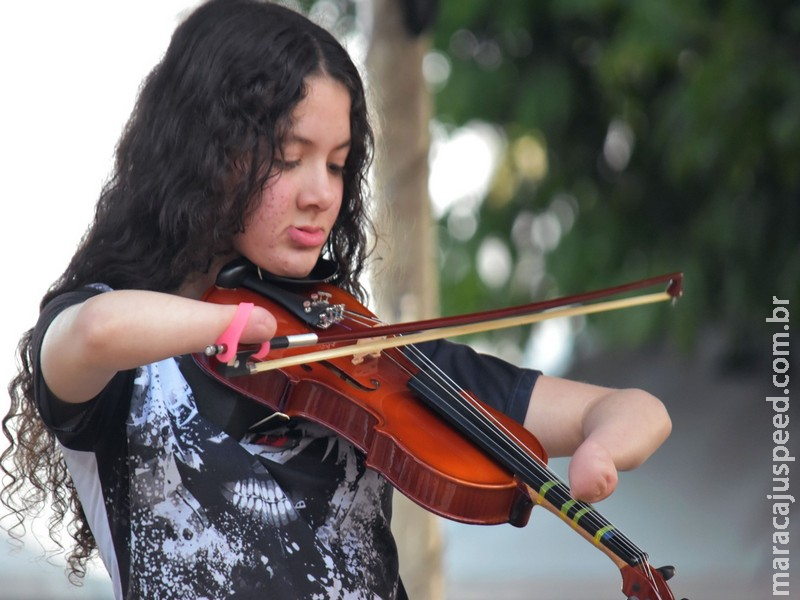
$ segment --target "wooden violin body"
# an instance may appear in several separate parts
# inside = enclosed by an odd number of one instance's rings
[[[215,358],[196,354],[195,359],[205,371],[235,390],[287,418],[305,419],[321,424],[352,443],[365,454],[367,466],[380,472],[399,490],[432,513],[469,524],[509,523],[524,527],[534,504],[544,506],[605,554],[621,569],[625,597],[637,600],[675,600],[666,582],[674,571],[671,567],[651,568],[644,553],[590,505],[571,498],[569,490],[547,466],[547,455],[536,438],[518,423],[481,402],[465,391],[454,387],[422,356],[396,347],[359,357],[359,345],[338,340],[316,345],[317,351],[350,345],[347,356],[335,351],[332,358],[303,362],[304,347],[272,348],[265,363],[290,364],[269,370],[255,369],[244,351],[234,364],[222,365]],[[223,271],[217,281],[225,286],[210,289],[203,300],[223,304],[249,302],[266,307],[275,317],[282,336],[304,335],[313,329],[314,317],[305,317],[323,307],[321,326],[359,331],[379,323],[369,311],[348,294],[333,286],[316,281],[310,288],[291,284],[288,290],[263,281],[249,262]],[[362,330],[354,338],[365,338]],[[329,316],[327,307],[336,307]]]
[[[395,487],[430,511],[450,519],[473,524],[494,524],[510,522],[518,526],[526,525],[533,505],[527,493],[514,476],[448,425],[408,389],[409,374],[417,370],[398,349],[391,349],[354,364],[353,357],[342,357],[319,363],[305,364],[227,379],[226,384],[252,399],[290,417],[307,419],[324,425],[352,443],[365,453],[368,466],[382,473]],[[216,288],[207,293],[206,301],[224,304],[253,302],[269,309],[277,319],[279,332],[288,334],[303,333],[308,329],[284,308],[247,289],[228,290]],[[314,291],[330,295],[330,303],[346,302],[349,309],[373,317],[366,309],[338,288],[325,284],[317,284]],[[531,449],[546,460],[546,455],[534,436],[523,429],[521,434]],[[270,359],[303,353],[302,349],[271,350]],[[204,356],[199,359],[205,370],[219,378],[213,359]],[[492,410],[496,419],[510,427],[519,426],[501,413]]]

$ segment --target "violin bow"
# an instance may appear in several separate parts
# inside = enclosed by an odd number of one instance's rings
[[[383,325],[358,331],[308,333],[276,337],[271,342],[271,349],[290,348],[346,342],[352,343],[300,354],[248,363],[245,371],[250,374],[358,354],[376,353],[386,349],[425,342],[433,340],[531,324],[555,318],[585,315],[616,310],[677,299],[683,294],[683,273],[671,273],[596,291],[495,310],[397,324]],[[601,300],[631,291],[649,288],[659,284],[667,284],[665,291],[615,299]]]

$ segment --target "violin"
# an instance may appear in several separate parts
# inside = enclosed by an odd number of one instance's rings
[[[267,308],[276,318],[281,338],[273,338],[267,359],[253,361],[254,349],[240,349],[231,363],[221,363],[213,356],[220,348],[193,356],[203,370],[235,391],[272,410],[279,419],[305,419],[321,424],[352,443],[365,454],[366,466],[379,472],[405,495],[434,514],[463,523],[527,525],[533,506],[544,506],[606,555],[620,568],[623,592],[629,600],[675,600],[666,582],[674,573],[674,567],[651,568],[647,555],[589,504],[572,498],[568,487],[547,466],[547,454],[535,436],[513,420],[463,390],[412,344],[452,334],[452,327],[464,327],[464,322],[420,322],[396,326],[383,324],[351,295],[329,283],[285,280],[267,276],[246,260],[238,259],[221,270],[216,283],[203,297],[205,301],[222,304],[250,302]],[[680,294],[680,275],[667,277],[670,285],[666,295],[673,298]],[[503,326],[518,317],[505,310],[496,320]],[[529,314],[527,320],[535,320],[541,309],[515,311]],[[307,352],[306,347],[313,344],[315,351]]]

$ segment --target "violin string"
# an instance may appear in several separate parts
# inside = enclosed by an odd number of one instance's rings
[[[572,499],[567,486],[537,457],[531,456],[520,439],[491,413],[481,406],[465,399],[463,395],[464,390],[447,374],[414,345],[410,345],[398,349],[414,366],[432,377],[453,402],[467,411],[470,415],[488,426],[487,431],[492,432],[499,443],[504,445],[505,449],[533,467],[541,479],[555,481],[567,494],[559,493],[561,505]],[[635,566],[650,582],[658,600],[662,599],[646,554],[633,543],[590,505],[582,501],[573,501],[576,508],[584,513],[580,520],[588,523],[597,530],[610,525],[620,534],[614,539],[625,550],[635,557],[637,562]],[[376,318],[369,317],[348,310],[344,312],[349,318],[363,326],[372,326],[383,323]],[[402,369],[409,372],[394,356],[387,356]]]
[[[500,421],[483,407],[464,398],[460,386],[455,382],[416,347],[412,345],[404,347],[418,357],[414,359],[405,352],[408,359],[419,369],[427,368],[426,374],[435,373],[442,389],[446,390],[452,401],[468,411],[474,417],[483,422],[505,450],[534,470],[536,475],[543,483],[554,482],[558,485],[549,492],[556,491],[560,508],[568,501],[572,500],[574,509],[583,512],[581,519],[584,529],[588,524],[596,530],[610,526],[620,534],[614,538],[616,542],[639,562],[646,558],[646,554],[634,544],[589,504],[572,499],[567,486],[537,457],[529,452],[522,441]]]
[[[429,371],[434,371],[439,380],[440,386],[447,390],[453,401],[457,403],[478,418],[486,421],[492,428],[500,442],[506,445],[506,448],[532,466],[539,478],[545,481],[555,480],[563,485],[555,474],[550,471],[537,457],[533,456],[527,451],[522,441],[501,422],[479,404],[475,404],[467,400],[462,396],[460,387],[445,373],[416,348],[411,346],[410,350],[417,356],[416,365],[421,368],[423,362]],[[569,496],[560,498],[562,503],[568,500]]]
[[[531,461],[538,467],[542,466],[537,458],[531,457],[524,449],[524,444],[503,423],[499,421],[490,413],[481,407],[465,400],[462,395],[464,390],[415,346],[408,345],[403,353],[412,364],[432,377],[438,378],[438,384],[456,404],[466,410],[475,418],[485,421],[500,438],[499,442],[507,444],[507,449],[517,453],[518,457],[524,459],[524,462]],[[350,316],[364,323],[381,323],[378,319],[367,317],[363,315],[354,314]],[[538,474],[557,479],[555,474],[548,473],[546,468]]]
[[[506,451],[534,470],[536,475],[544,483],[551,481],[558,483],[555,489],[561,507],[569,500],[573,500],[573,506],[583,513],[581,520],[597,530],[611,525],[620,535],[614,538],[620,545],[640,562],[646,559],[646,554],[634,544],[590,505],[582,501],[575,501],[570,496],[568,487],[539,459],[529,453],[520,439],[492,414],[479,405],[465,399],[462,394],[464,390],[415,346],[409,345],[400,350],[411,363],[434,379],[451,400],[451,406],[461,407],[463,416],[465,410],[468,417],[484,427],[484,431],[490,432]],[[379,324],[380,320],[347,311],[348,316],[361,324]]]
[[[418,349],[412,346],[408,349],[415,354],[416,358],[408,357],[418,368],[427,367],[428,371],[433,371],[440,380],[439,385],[446,390],[452,401],[468,411],[472,417],[479,419],[489,426],[488,431],[494,434],[497,442],[502,445],[506,451],[513,455],[535,471],[535,475],[544,483],[553,481],[560,485],[561,489],[556,492],[560,506],[571,499],[567,488],[554,473],[547,468],[537,457],[531,455],[520,440],[506,426],[478,404],[465,400],[461,393],[460,387],[445,373],[434,364]],[[597,530],[610,524],[587,504],[582,502],[575,502],[575,508],[579,510],[584,509],[583,523],[592,525]],[[642,554],[640,550],[628,542],[623,536],[619,541],[625,550],[637,557]]]
[[[656,600],[664,600],[659,589],[659,584],[656,580],[651,566],[646,556],[645,556],[641,565],[638,565],[637,568],[651,584],[652,591],[656,594]]]

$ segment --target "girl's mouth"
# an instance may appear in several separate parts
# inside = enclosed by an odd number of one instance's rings
[[[316,227],[290,227],[288,231],[291,241],[299,246],[308,247],[318,247],[324,244],[326,237],[326,233],[322,228]]]

